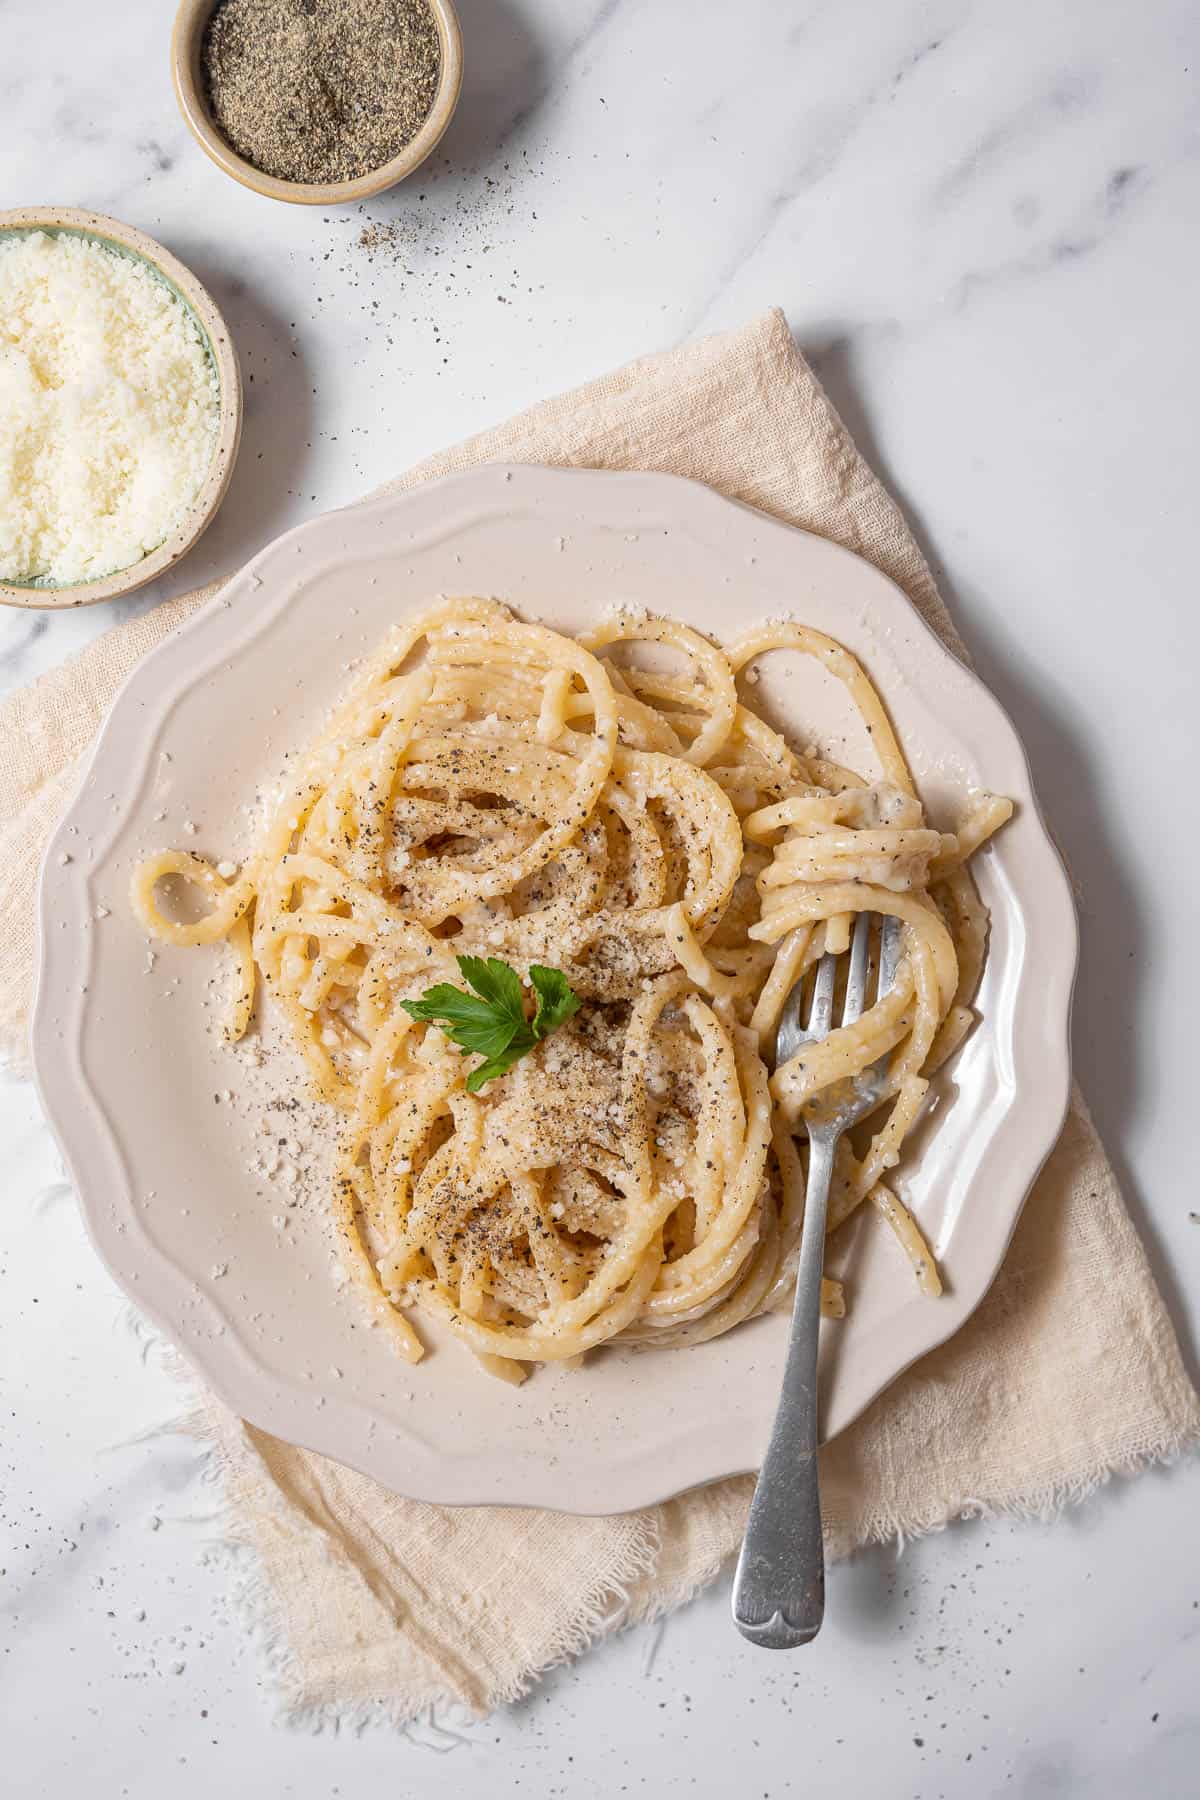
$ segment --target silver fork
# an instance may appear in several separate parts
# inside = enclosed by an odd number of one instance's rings
[[[791,1330],[781,1396],[769,1445],[755,1488],[733,1587],[733,1619],[744,1636],[765,1648],[788,1649],[810,1642],[820,1629],[824,1611],[824,1559],[818,1479],[817,1352],[827,1207],[836,1147],[843,1132],[878,1105],[890,1059],[885,1055],[856,1080],[853,1092],[841,1105],[808,1117],[809,1163]],[[776,1041],[776,1068],[791,1058],[803,1044],[822,1041],[831,1031],[838,956],[825,954],[818,966],[808,1024],[801,1025],[801,982],[792,987],[782,1011]],[[851,939],[842,1024],[858,1020],[866,1002],[872,914],[858,915]],[[886,918],[880,936],[878,995],[886,993],[894,983],[901,938],[899,920]]]

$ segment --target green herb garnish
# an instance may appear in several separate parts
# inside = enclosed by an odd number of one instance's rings
[[[529,981],[537,1000],[532,1020],[525,1017],[523,985],[516,971],[501,959],[457,956],[457,964],[473,995],[445,982],[429,988],[420,1000],[400,1002],[414,1020],[436,1023],[464,1054],[480,1054],[487,1060],[467,1077],[467,1089],[475,1093],[487,1082],[507,1072],[521,1057],[579,1010],[580,1002],[561,971],[537,965],[529,967]]]

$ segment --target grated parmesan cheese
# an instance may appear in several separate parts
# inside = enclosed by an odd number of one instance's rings
[[[0,237],[0,579],[64,584],[97,579],[138,561],[168,537],[201,485],[212,457],[218,429],[218,379],[199,327],[188,309],[146,264],[92,239],[36,233]]]

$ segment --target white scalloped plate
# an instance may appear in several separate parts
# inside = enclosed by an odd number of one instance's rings
[[[79,794],[48,849],[41,885],[39,983],[32,1040],[38,1084],[103,1259],[136,1303],[177,1341],[219,1397],[258,1426],[363,1470],[396,1492],[441,1503],[525,1503],[590,1514],[635,1508],[758,1464],[768,1434],[784,1352],[786,1320],[777,1315],[685,1351],[601,1351],[577,1371],[547,1367],[518,1390],[482,1376],[467,1351],[433,1333],[433,1353],[416,1369],[401,1363],[331,1278],[329,1225],[318,1203],[287,1210],[250,1168],[260,1118],[240,1099],[244,1068],[210,1028],[226,951],[159,949],[152,968],[126,899],[131,866],[149,848],[180,842],[220,857],[246,848],[247,809],[343,687],[347,661],[373,646],[396,617],[445,591],[499,595],[528,616],[572,632],[618,601],[674,615],[727,640],[760,617],[790,612],[839,638],[859,655],[882,691],[935,819],[972,785],[1012,795],[1018,814],[975,867],[993,924],[977,1029],[937,1080],[930,1112],[905,1154],[899,1185],[932,1240],[948,1279],[942,1300],[923,1299],[895,1241],[875,1217],[863,1217],[843,1255],[851,1315],[822,1329],[823,1418],[828,1436],[843,1428],[907,1365],[955,1332],[983,1297],[998,1268],[1026,1194],[1060,1129],[1069,1095],[1068,1022],[1078,940],[1068,882],[1036,808],[1024,754],[1010,722],[979,681],[943,648],[897,588],[864,560],[688,482],[660,475],[490,467],[321,518],[279,539],[135,670],[115,702]],[[839,688],[801,658],[773,658],[753,694],[806,743],[816,739],[852,765],[871,766]]]

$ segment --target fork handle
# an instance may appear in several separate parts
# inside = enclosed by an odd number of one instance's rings
[[[818,1478],[817,1355],[827,1207],[838,1133],[818,1133],[812,1137],[792,1321],[781,1397],[767,1451],[754,1492],[733,1586],[733,1618],[740,1632],[752,1642],[771,1649],[790,1649],[810,1642],[820,1629],[824,1611],[824,1555]]]

